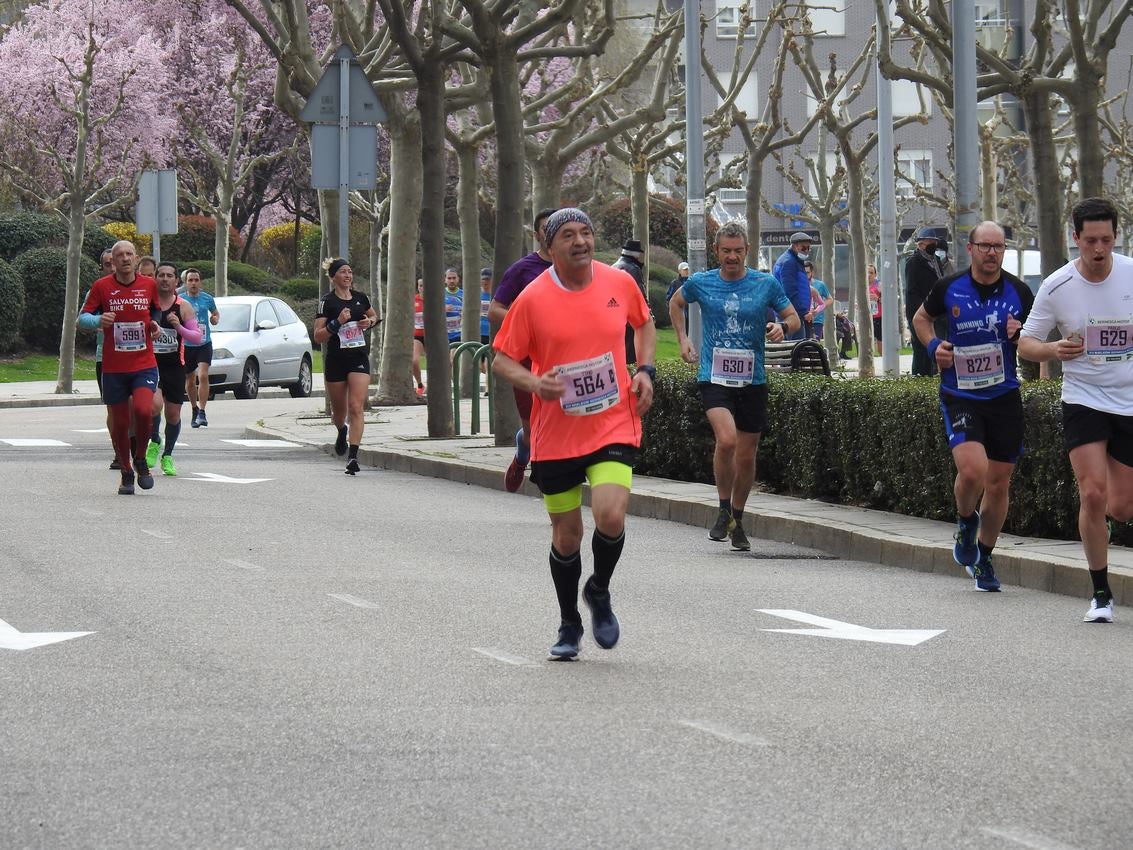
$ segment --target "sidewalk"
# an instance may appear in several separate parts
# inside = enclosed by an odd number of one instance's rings
[[[965,575],[951,558],[953,524],[898,515],[869,509],[757,492],[751,496],[745,510],[745,527],[751,536],[823,550],[842,557],[895,567],[958,577]],[[427,407],[423,405],[374,409],[366,413],[366,427],[359,460],[365,466],[440,478],[503,491],[503,473],[513,453],[512,447],[496,447],[491,434],[437,439],[427,438]],[[1002,535],[995,552],[996,571],[1004,585],[1015,585],[1087,599],[1092,589],[1080,543]],[[718,505],[714,487],[635,475],[629,511],[635,515],[682,523],[707,530],[715,519]],[[246,437],[287,439],[332,453],[333,431],[321,405],[312,403],[304,412],[281,414],[245,427]],[[77,382],[74,396],[54,396],[54,382],[0,383],[0,408],[101,403],[93,381]],[[1118,605],[1133,599],[1133,550],[1115,546],[1110,552],[1110,583]],[[461,423],[466,434],[471,420],[471,400],[462,402]],[[515,498],[539,496],[529,480]],[[316,375],[313,396],[323,396],[322,375]],[[286,390],[263,390],[261,396],[286,395]],[[481,399],[481,415],[487,420],[487,399]]]
[[[954,524],[898,515],[857,507],[755,492],[745,508],[745,528],[755,537],[819,549],[847,558],[896,567],[959,577],[965,574],[952,558]],[[441,478],[503,491],[503,473],[514,452],[511,447],[496,447],[491,434],[440,439],[427,438],[425,405],[374,409],[366,414],[366,428],[359,457],[363,466]],[[995,551],[996,572],[1003,583],[1089,599],[1092,589],[1080,543],[1002,535]],[[707,530],[716,518],[718,503],[714,486],[634,475],[630,514],[682,523]],[[246,428],[248,438],[276,437],[317,447],[331,454],[334,434],[328,418],[312,408],[311,413],[279,415]],[[1133,599],[1133,550],[1115,546],[1110,552],[1110,583],[1118,605]],[[472,401],[462,402],[461,423],[467,433]],[[520,493],[531,498],[540,495],[528,479]],[[487,419],[487,402],[482,400],[482,416]]]

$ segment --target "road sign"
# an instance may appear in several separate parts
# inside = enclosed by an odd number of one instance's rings
[[[136,210],[136,228],[139,233],[154,234],[176,234],[178,230],[177,204],[178,200],[177,173],[175,169],[144,170],[138,180],[138,202]]]
[[[349,118],[351,123],[366,124],[384,123],[388,117],[363,69],[349,46],[343,45],[336,52],[332,61],[327,67],[299,116],[302,121],[318,124],[338,124],[341,112],[341,62],[349,60]]]
[[[340,185],[340,132],[337,126],[316,124],[311,127],[311,186],[316,189],[338,189]],[[376,189],[377,166],[377,127],[363,125],[349,127],[348,155],[349,189]]]

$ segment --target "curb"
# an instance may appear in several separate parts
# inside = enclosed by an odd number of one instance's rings
[[[41,397],[4,399],[0,401],[0,409],[36,408],[65,406],[98,405],[104,404],[101,397],[86,395],[61,395]],[[286,398],[291,396],[286,389],[278,388],[268,388],[258,393],[257,398]],[[325,398],[325,390],[312,389],[309,398]]]
[[[754,493],[745,509],[745,530],[754,537],[838,554],[848,559],[885,566],[956,577],[965,575],[952,558],[951,547],[898,533],[869,528],[851,519],[809,517],[760,504],[760,494]],[[1012,536],[1003,536],[995,554],[996,572],[1002,583],[1050,593],[1088,599],[1093,589],[1087,570],[1081,563],[1045,555],[1040,557],[1013,549]],[[374,468],[437,478],[504,492],[502,468],[455,459],[410,454],[362,446],[359,450],[359,462]],[[638,491],[631,493],[628,510],[631,515],[668,521],[708,530],[715,519],[719,507],[713,494],[705,497],[683,497]],[[261,426],[246,426],[246,438],[278,438],[308,445],[333,456],[333,445]],[[1118,606],[1133,598],[1133,571],[1113,566],[1109,568],[1109,584]],[[663,487],[669,480],[635,476],[635,487],[648,492],[652,481]],[[537,487],[526,478],[519,492],[529,497],[541,497]],[[863,517],[888,514],[864,508],[851,508]],[[583,485],[584,503],[588,504],[589,488]],[[800,505],[814,504],[800,498]]]

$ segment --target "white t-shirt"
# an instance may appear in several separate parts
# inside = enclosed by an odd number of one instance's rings
[[[1044,280],[1022,330],[1022,334],[1045,342],[1050,332],[1056,327],[1064,338],[1074,334],[1086,335],[1089,319],[1119,320],[1133,324],[1133,258],[1114,253],[1112,270],[1102,282],[1089,282],[1080,275],[1074,262],[1069,263]],[[1062,399],[1065,403],[1082,405],[1101,411],[1123,415],[1133,415],[1133,358],[1117,362],[1096,362],[1085,354],[1062,364],[1064,373]]]

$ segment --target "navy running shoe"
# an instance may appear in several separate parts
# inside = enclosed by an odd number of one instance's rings
[[[524,442],[524,431],[522,427],[517,430],[515,437],[516,447],[515,458],[520,467],[526,468],[529,462],[530,456],[530,446]]]
[[[563,622],[558,631],[558,641],[549,651],[550,658],[557,660],[571,660],[577,656],[580,650],[580,642],[584,631],[581,624],[567,623]]]
[[[979,512],[974,512],[972,520],[968,521],[958,518],[957,523],[957,529],[954,536],[955,541],[953,549],[953,556],[956,563],[966,568],[972,567],[979,559],[978,539],[979,523]]]
[[[603,649],[612,649],[618,642],[620,635],[620,624],[612,609],[610,592],[597,589],[593,584],[592,576],[583,587],[582,596],[584,601],[591,612],[592,620],[592,634],[596,643]]]
[[[991,555],[984,557],[980,557],[974,565],[966,567],[967,573],[976,580],[976,590],[986,592],[1000,592],[1000,582],[995,573]]]

